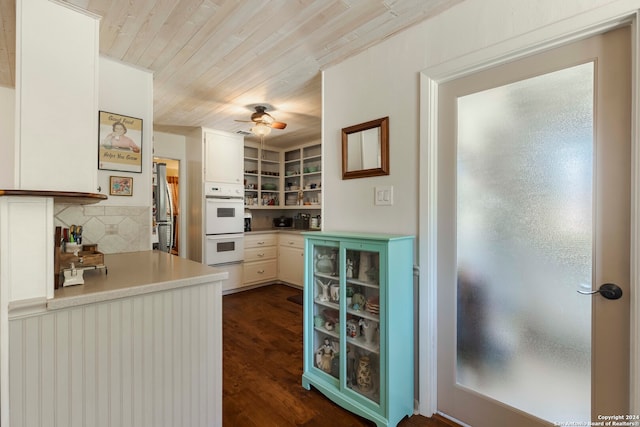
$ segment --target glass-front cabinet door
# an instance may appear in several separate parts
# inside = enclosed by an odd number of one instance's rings
[[[313,365],[319,369],[337,380],[340,376],[340,340],[341,336],[340,319],[339,291],[340,287],[339,263],[339,248],[335,241],[324,244],[314,245],[313,250],[314,269],[313,274],[313,319],[312,348],[316,349]]]
[[[379,284],[380,274],[380,252],[370,250],[352,250],[345,250],[345,292],[346,352],[347,356],[346,371],[346,386],[355,392],[368,398],[376,403],[380,403],[380,316],[380,288]]]
[[[381,307],[380,276],[380,251],[375,249],[375,245],[357,244],[344,244],[339,246],[334,242],[313,243],[313,329],[312,338],[315,351],[313,365],[339,382],[340,387],[347,389],[376,405],[380,404],[381,359],[380,354],[380,313]]]

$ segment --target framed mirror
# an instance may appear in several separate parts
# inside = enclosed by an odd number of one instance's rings
[[[342,178],[345,179],[369,177],[385,175],[389,175],[389,153],[388,130],[389,117],[385,117],[342,129]]]

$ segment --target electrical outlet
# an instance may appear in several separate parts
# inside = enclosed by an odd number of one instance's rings
[[[393,205],[393,186],[375,186],[374,205]]]

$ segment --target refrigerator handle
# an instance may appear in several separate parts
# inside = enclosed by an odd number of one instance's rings
[[[165,185],[169,210],[169,239],[168,252],[170,253],[174,245],[174,225],[173,220],[174,222],[173,202],[171,192],[168,183]]]

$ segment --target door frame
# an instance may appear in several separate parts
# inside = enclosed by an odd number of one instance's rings
[[[186,258],[186,241],[187,237],[186,226],[186,215],[182,214],[186,211],[186,194],[187,190],[186,175],[186,158],[180,153],[169,153],[165,155],[165,151],[160,148],[154,147],[156,151],[152,155],[152,163],[156,157],[157,158],[177,161],[179,164],[179,168],[178,172],[179,176],[179,182],[178,187],[179,195],[178,206],[180,214],[178,223],[179,231],[178,239],[179,239],[178,257]]]
[[[419,277],[419,341],[418,348],[419,394],[418,411],[427,417],[437,413],[437,256],[438,220],[437,216],[438,160],[438,91],[439,85],[466,75],[558,46],[606,32],[623,24],[631,24],[632,42],[632,121],[631,198],[630,287],[631,292],[630,309],[630,414],[640,414],[640,258],[640,163],[640,122],[637,116],[640,111],[640,59],[637,51],[640,46],[640,10],[619,3],[608,5],[544,27],[424,70],[420,71],[420,115],[426,120],[420,120],[420,166],[419,237],[418,244],[420,272]]]

